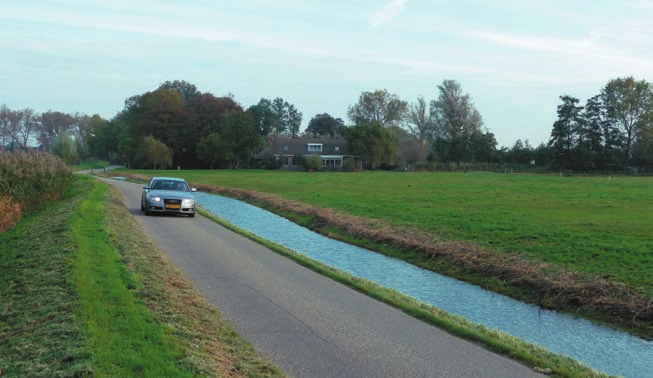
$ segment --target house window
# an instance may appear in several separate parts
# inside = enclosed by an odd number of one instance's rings
[[[335,146],[335,151],[339,151],[339,146]]]
[[[311,152],[322,152],[322,144],[317,144],[309,143],[308,146],[308,151]]]
[[[284,151],[288,151],[288,146],[286,145],[284,145]]]

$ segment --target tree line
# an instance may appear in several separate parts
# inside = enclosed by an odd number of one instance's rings
[[[549,145],[552,149],[551,167],[555,169],[565,169],[585,171],[598,170],[621,170],[633,165],[650,173],[653,160],[653,87],[644,80],[638,81],[631,77],[610,80],[603,88],[600,93],[588,99],[584,106],[579,106],[579,99],[569,95],[560,96],[561,103],[557,109],[558,118],[553,125]]]
[[[499,148],[495,136],[484,124],[481,114],[456,80],[446,80],[436,87],[435,99],[420,97],[410,104],[384,89],[362,92],[357,102],[348,107],[346,114],[351,124],[325,113],[315,115],[301,133],[302,113],[292,104],[279,97],[261,100],[245,109],[229,95],[220,97],[199,91],[196,86],[185,81],[166,81],[155,90],[127,98],[123,109],[108,121],[98,115],[70,114],[52,111],[37,115],[32,109],[12,110],[3,105],[0,109],[0,140],[5,148],[25,148],[34,140],[40,148],[55,153],[70,163],[88,158],[102,159],[136,168],[234,168],[255,166],[255,156],[278,136],[297,138],[329,137],[346,139],[351,153],[371,167],[394,166],[402,167],[438,163],[475,163],[536,165],[542,168],[560,170],[622,170],[633,164],[650,171],[653,154],[653,97],[650,84],[630,77],[611,80],[599,94],[587,100],[585,106],[578,106],[579,100],[569,95],[562,96],[549,141],[534,148],[528,141],[517,140],[513,146]]]

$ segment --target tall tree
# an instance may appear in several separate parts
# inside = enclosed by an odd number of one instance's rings
[[[22,115],[21,120],[19,126],[19,133],[21,137],[20,143],[22,147],[28,147],[29,143],[40,126],[40,118],[38,114],[34,110],[30,108],[25,108],[19,113]]]
[[[407,102],[403,101],[395,94],[391,94],[385,89],[379,89],[372,92],[362,92],[356,104],[349,107],[347,114],[351,121],[356,125],[363,124],[377,124],[386,127],[397,125],[403,120],[406,114],[408,105]]]
[[[482,117],[471,101],[469,94],[464,94],[459,83],[453,80],[445,80],[438,88],[439,94],[437,99],[431,102],[431,115],[435,139],[434,148],[444,160],[458,162],[465,161],[473,158],[472,145],[472,135],[477,134],[483,134],[481,129],[483,125]]]
[[[653,91],[650,84],[644,80],[637,81],[632,77],[614,79],[608,82],[601,92],[601,97],[609,118],[618,124],[624,135],[624,154],[622,160],[622,168],[627,168],[633,145],[639,129],[646,127],[646,121],[653,110]]]
[[[234,164],[232,166],[238,167],[244,165],[249,165],[251,160],[263,145],[264,139],[257,132],[254,121],[250,114],[242,112],[233,112],[223,116],[224,131],[221,135],[227,146],[227,150],[230,154],[232,160]]]
[[[210,169],[212,170],[214,164],[224,160],[230,160],[232,156],[228,155],[227,149],[223,140],[217,133],[212,132],[207,136],[201,139],[197,144],[196,150],[197,152],[198,158],[205,162],[210,164]]]
[[[54,137],[52,141],[51,150],[52,154],[58,156],[69,165],[72,165],[77,163],[79,159],[77,144],[74,139],[72,135],[68,132],[61,132]]]
[[[564,95],[559,98],[563,101],[557,108],[558,119],[554,122],[549,144],[555,150],[554,161],[554,168],[563,169],[569,169],[574,168],[574,153],[578,143],[578,130],[582,127],[584,120],[581,114],[582,107],[576,105],[580,102],[577,98],[568,95]]]
[[[334,118],[327,113],[315,115],[309,122],[307,127],[305,131],[308,134],[323,135],[327,135],[332,137],[339,136],[343,136],[345,129],[344,121],[339,118]]]
[[[146,93],[141,96],[131,112],[131,116],[129,120],[132,130],[134,140],[138,142],[148,135],[163,143],[172,150],[175,158],[174,165],[182,165],[182,161],[184,154],[184,148],[187,148],[188,143],[196,144],[196,141],[192,141],[184,139],[182,131],[186,125],[188,117],[187,109],[183,99],[177,91],[164,89]]]
[[[0,148],[4,147],[7,144],[11,142],[10,135],[11,116],[13,111],[3,104],[0,108]]]
[[[158,88],[160,90],[175,90],[181,95],[183,99],[187,101],[196,96],[201,94],[195,85],[182,80],[175,80],[173,81],[166,81],[161,84]]]
[[[426,100],[422,97],[418,97],[415,103],[411,104],[408,110],[406,119],[408,128],[416,137],[419,142],[424,146],[431,138],[432,140],[434,123],[432,119],[432,114],[430,109],[428,108]]]
[[[74,120],[71,115],[57,111],[49,111],[41,114],[41,125],[38,139],[41,144],[46,150],[50,150],[51,143],[56,136],[62,133],[71,131]]]
[[[162,142],[150,136],[146,136],[142,141],[138,150],[139,156],[146,165],[153,166],[154,169],[165,167],[169,167],[172,163],[173,151]]]
[[[583,113],[583,116],[586,122],[586,138],[588,150],[595,167],[599,169],[608,169],[616,167],[620,165],[617,161],[617,155],[620,158],[622,140],[621,133],[616,124],[610,121],[606,113],[606,108],[602,103],[600,95],[596,95],[587,100]]]
[[[345,136],[349,150],[352,154],[360,157],[363,163],[369,163],[374,167],[382,163],[391,161],[395,154],[395,149],[397,145],[397,141],[389,130],[377,123],[371,124],[364,123],[347,128]]]
[[[271,134],[274,127],[275,122],[274,117],[271,110],[271,101],[262,97],[258,103],[249,107],[247,111],[252,117],[254,121],[256,127],[259,134],[265,137]]]
[[[187,112],[188,116],[185,121],[186,124],[180,129],[181,138],[190,143],[184,143],[182,149],[184,166],[199,166],[200,161],[198,153],[196,151],[198,141],[212,133],[221,134],[223,128],[222,121],[224,116],[232,112],[243,112],[242,108],[232,97],[217,97],[210,93],[202,93],[192,97],[186,104]]]
[[[646,126],[639,128],[636,142],[633,147],[633,162],[645,171],[643,172],[649,173],[653,172],[653,119],[648,122]]]
[[[86,135],[85,142],[89,149],[90,156],[94,158],[98,158],[109,161],[109,153],[117,151],[118,135],[111,128],[111,123],[97,114],[95,114],[90,118],[88,131]]]
[[[250,107],[247,111],[251,115],[257,129],[262,136],[275,135],[289,135],[295,138],[299,135],[299,131],[302,119],[302,113],[297,110],[294,105],[291,104],[279,97],[271,100],[263,98],[255,105]]]

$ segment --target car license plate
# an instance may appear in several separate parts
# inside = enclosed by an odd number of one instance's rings
[[[167,203],[166,208],[173,209],[179,209],[180,207],[180,205],[178,204],[168,204]]]

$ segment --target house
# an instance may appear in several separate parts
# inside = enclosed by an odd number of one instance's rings
[[[301,154],[306,158],[311,155],[319,155],[322,159],[322,167],[329,169],[342,169],[344,159],[355,157],[348,152],[346,140],[341,138],[313,138],[309,139],[278,137],[274,137],[269,140],[269,146],[255,157],[260,161],[268,157],[272,156],[277,160],[283,162],[282,169],[298,169],[299,167],[293,159],[297,154]]]

